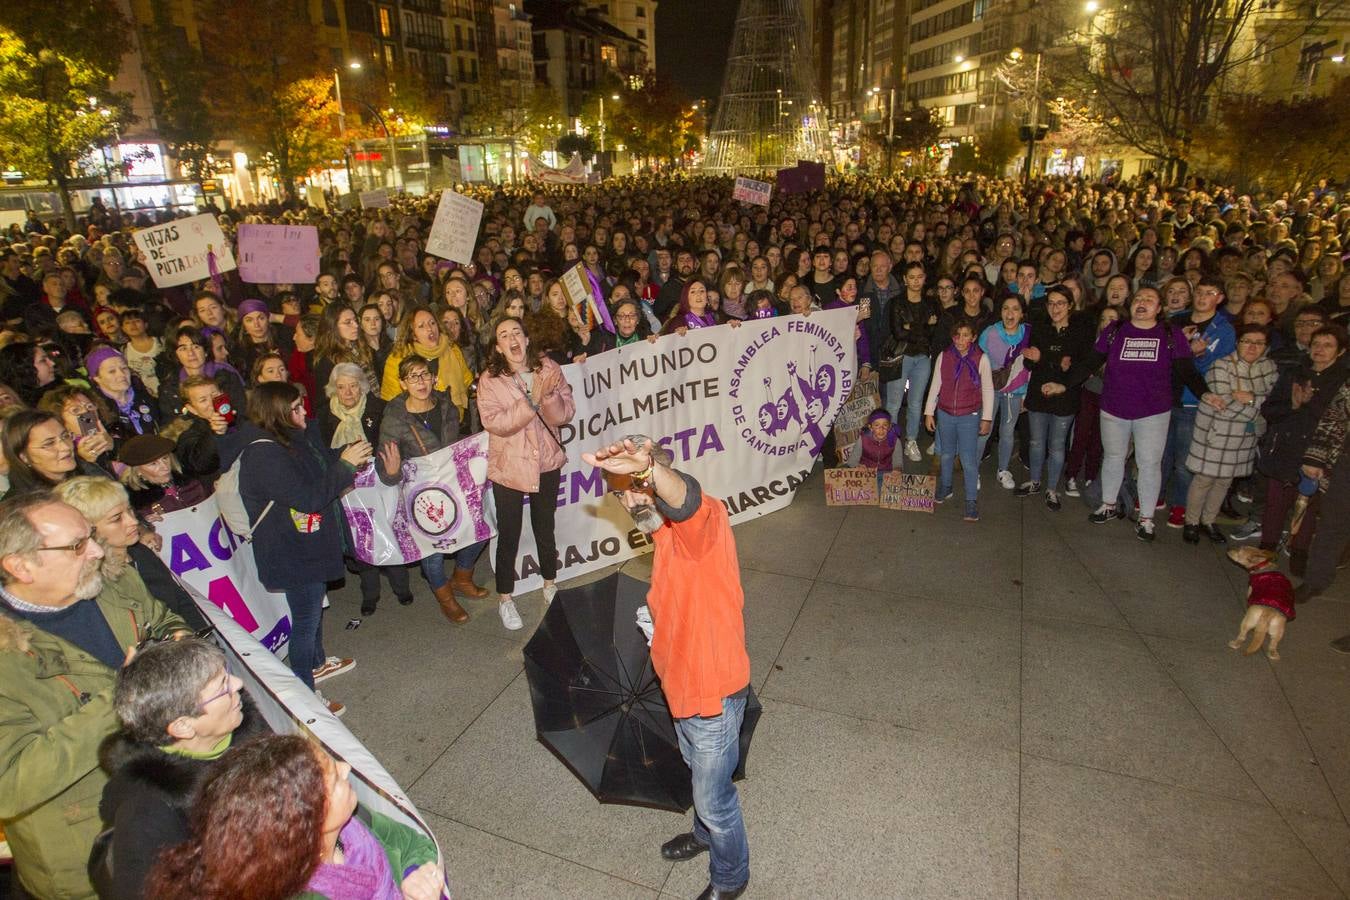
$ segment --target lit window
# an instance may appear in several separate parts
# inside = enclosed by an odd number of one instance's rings
[[[601,57],[603,62],[611,67],[617,67],[618,61],[616,48],[612,45],[603,45],[601,48]]]
[[[380,7],[378,14],[380,36],[388,38],[392,36],[392,28],[391,13],[388,7]]]

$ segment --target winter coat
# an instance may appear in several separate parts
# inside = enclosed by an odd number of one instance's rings
[[[380,445],[380,437],[381,424],[387,403],[372,392],[366,396],[365,406],[361,419],[362,428],[367,440],[377,452]],[[326,398],[319,402],[316,416],[325,445],[331,445],[340,420],[332,413],[330,404]]]
[[[278,591],[344,578],[343,549],[344,520],[336,501],[354,483],[354,468],[339,459],[340,451],[323,446],[316,424],[312,420],[304,433],[293,432],[291,447],[282,446],[273,435],[247,421],[221,438],[221,466],[226,470],[243,454],[239,481],[241,497],[250,522],[257,522],[251,544],[260,579],[267,590]],[[257,520],[269,502],[273,503],[266,516]],[[323,516],[316,523],[307,517],[312,513]]]
[[[1319,482],[1319,489],[1324,492],[1328,489],[1329,481],[1339,462],[1350,432],[1350,380],[1341,385],[1319,421],[1304,455],[1303,464],[1322,468],[1323,475]]]
[[[190,838],[190,810],[196,791],[217,761],[166,752],[163,748],[135,741],[119,731],[105,740],[99,751],[100,765],[109,778],[98,807],[102,823],[113,830],[109,845],[110,865],[97,867],[94,876],[101,900],[137,900],[144,896],[144,882],[162,850]],[[243,694],[243,721],[233,734],[231,748],[268,729]],[[99,873],[111,869],[112,879],[105,884]]]
[[[893,303],[904,298],[904,288],[892,273],[884,289],[876,284],[870,275],[857,296],[860,305],[865,299],[870,305],[871,312],[869,318],[862,322],[868,346],[868,358],[859,360],[859,366],[865,363],[869,364],[875,371],[878,367],[878,354],[886,338],[890,320],[890,308]]]
[[[489,433],[488,478],[494,483],[520,491],[532,493],[539,491],[540,473],[561,468],[566,459],[559,440],[559,426],[568,422],[576,412],[571,389],[557,363],[544,358],[534,378],[556,379],[556,387],[541,403],[537,412],[513,376],[496,376],[485,370],[480,379],[478,393],[479,409],[483,427]]]
[[[1030,345],[1040,350],[1040,359],[1034,363],[1023,355],[1024,367],[1031,372],[1025,403],[1026,410],[1047,413],[1058,416],[1074,416],[1078,413],[1081,397],[1081,385],[1091,373],[1087,366],[1096,339],[1090,323],[1083,319],[1071,318],[1064,329],[1057,329],[1048,319],[1031,327]],[[1066,387],[1065,393],[1048,397],[1042,394],[1042,386],[1052,382],[1062,384]]]
[[[1216,361],[1209,371],[1207,381],[1212,392],[1227,401],[1226,407],[1219,411],[1203,401],[1197,411],[1193,436],[1187,459],[1187,466],[1193,473],[1219,478],[1234,478],[1248,475],[1253,471],[1255,452],[1260,435],[1266,425],[1260,416],[1260,408],[1276,382],[1277,372],[1275,363],[1264,357],[1253,363],[1246,363],[1233,354]],[[1237,390],[1248,391],[1255,395],[1253,403],[1237,402],[1231,394]]]
[[[410,459],[429,455],[459,440],[459,418],[456,408],[443,393],[433,392],[430,398],[437,404],[424,417],[412,414],[406,409],[407,395],[402,393],[387,403],[379,428],[378,447],[390,442],[397,443],[402,459]],[[377,469],[380,479],[388,484],[399,484],[402,473],[390,477],[377,459]],[[426,422],[432,424],[429,431]]]
[[[1256,469],[1263,475],[1290,484],[1298,482],[1304,453],[1321,417],[1350,373],[1350,362],[1343,356],[1319,374],[1305,369],[1283,372],[1261,410],[1262,418],[1266,420],[1268,427],[1260,442]],[[1292,388],[1296,382],[1309,383],[1314,389],[1313,397],[1295,410],[1292,403]]]
[[[34,897],[93,898],[86,867],[90,849],[101,828],[97,806],[107,777],[99,767],[98,747],[118,726],[111,699],[117,672],[69,642],[5,612],[0,612],[0,817],[24,888]],[[165,634],[186,625],[146,592],[126,591],[103,593],[94,601],[103,613],[120,647],[134,646],[146,633]]]

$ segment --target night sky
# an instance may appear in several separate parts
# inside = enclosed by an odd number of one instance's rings
[[[720,91],[738,0],[660,0],[656,13],[657,65],[658,73],[671,77],[683,93],[691,99],[706,98],[714,102]]]

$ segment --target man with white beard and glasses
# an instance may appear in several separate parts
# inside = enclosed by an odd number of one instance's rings
[[[97,807],[107,778],[98,764],[99,743],[119,727],[112,700],[117,671],[131,659],[139,642],[169,637],[187,629],[183,621],[154,599],[134,600],[103,596],[99,565],[104,552],[93,538],[93,526],[76,510],[43,490],[0,503],[0,820],[12,849],[18,883],[32,897],[93,898],[86,867],[93,842],[101,827]]]

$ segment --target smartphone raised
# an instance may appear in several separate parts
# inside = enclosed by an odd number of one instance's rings
[[[236,413],[230,398],[225,394],[219,394],[213,399],[212,404],[216,412],[224,419],[227,424],[233,424],[236,417]]]
[[[99,425],[97,413],[91,409],[77,414],[76,418],[80,431],[81,436],[87,436],[97,432],[99,429]]]

